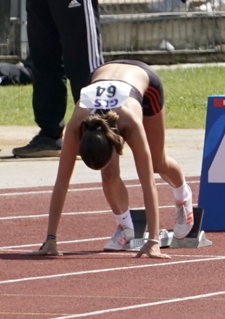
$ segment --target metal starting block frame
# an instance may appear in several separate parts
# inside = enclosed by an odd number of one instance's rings
[[[212,245],[212,242],[206,239],[205,231],[201,231],[202,220],[204,212],[202,208],[193,208],[194,220],[194,225],[191,231],[188,236],[184,238],[179,240],[175,238],[173,232],[165,229],[160,229],[159,234],[159,244],[160,248],[170,247],[171,248],[198,248]],[[149,233],[146,230],[147,224],[146,217],[144,209],[137,209],[135,210],[131,210],[131,216],[133,221],[135,234],[135,238],[133,239],[127,244],[123,248],[127,251],[140,251],[141,247],[146,243],[149,237]]]
[[[203,230],[201,231],[203,217],[204,213],[203,209],[198,207],[199,208],[193,208],[194,220],[194,224],[192,230],[185,238],[177,240],[174,236],[170,246],[172,248],[198,248],[212,245],[212,242],[207,239],[206,238],[205,232]]]

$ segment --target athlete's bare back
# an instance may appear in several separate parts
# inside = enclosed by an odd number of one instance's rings
[[[100,67],[96,70],[95,71],[92,76],[92,82],[99,80],[109,79],[110,80],[117,80],[124,81],[132,85],[138,89],[142,95],[143,95],[147,88],[149,83],[149,79],[147,73],[141,68],[139,66],[127,64],[113,63],[109,63]]]

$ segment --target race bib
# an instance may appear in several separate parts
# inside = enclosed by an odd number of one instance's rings
[[[130,92],[132,88],[129,84],[123,82],[117,81],[99,81],[85,87],[81,90],[80,99],[80,107],[84,108],[93,109],[104,109],[104,110],[117,108],[124,104],[127,100],[130,95]]]

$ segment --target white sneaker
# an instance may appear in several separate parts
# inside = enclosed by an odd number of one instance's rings
[[[194,224],[194,219],[192,203],[192,193],[190,189],[190,191],[189,198],[185,201],[176,202],[175,215],[175,221],[174,230],[173,228],[175,238],[180,239],[182,239],[187,236],[190,232]]]
[[[121,225],[118,225],[117,229],[115,231],[112,236],[110,241],[104,245],[104,250],[117,250],[115,251],[123,250],[125,245],[130,242],[131,239],[134,239],[134,230]]]

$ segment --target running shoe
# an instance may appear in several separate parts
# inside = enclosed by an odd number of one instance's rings
[[[55,139],[43,134],[41,131],[38,135],[37,135],[25,146],[13,149],[12,152],[13,153],[15,157],[21,157],[25,158],[32,157],[58,157],[60,156],[63,140],[62,138]]]
[[[130,242],[131,239],[135,239],[133,238],[135,237],[134,230],[121,225],[118,225],[117,229],[115,231],[112,236],[110,241],[105,244],[104,249],[105,250],[109,251],[116,250],[116,251],[123,250],[125,245]]]
[[[194,219],[192,203],[192,193],[190,188],[189,198],[185,201],[176,202],[175,213],[175,221],[174,230],[173,228],[175,238],[180,239],[182,239],[187,236],[190,232],[194,224]]]

